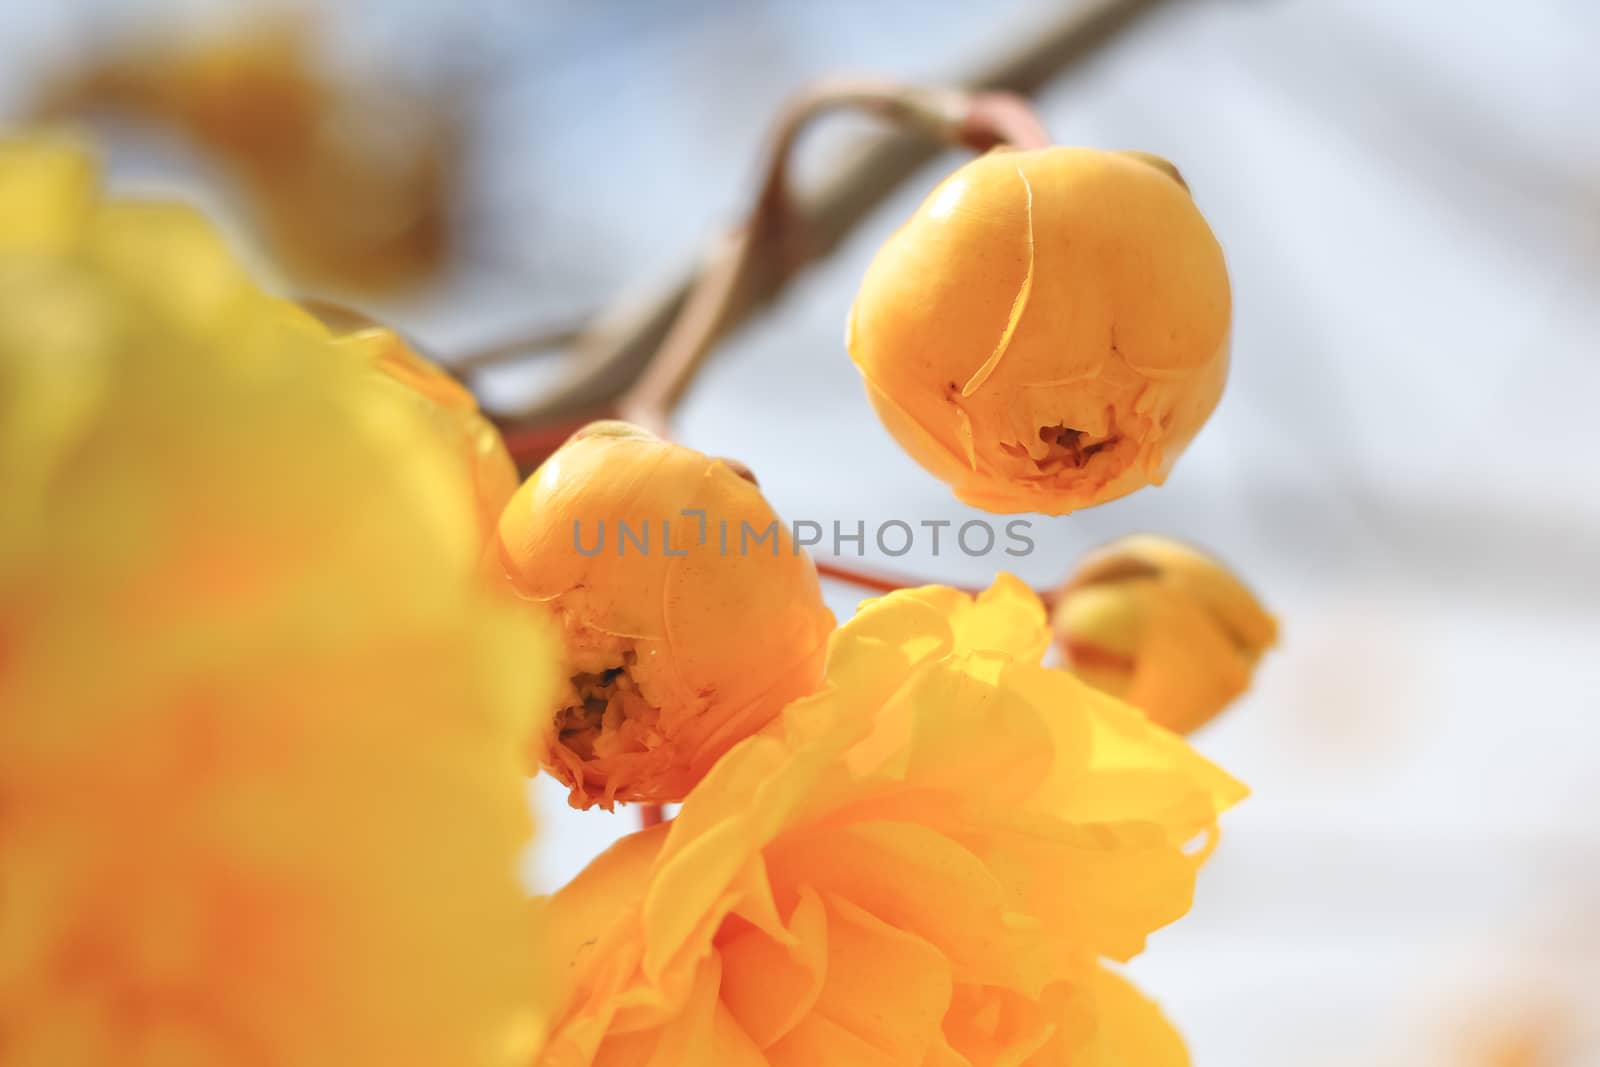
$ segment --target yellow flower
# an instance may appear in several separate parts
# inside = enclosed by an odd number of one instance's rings
[[[38,140],[0,142],[0,483],[7,487],[0,536],[0,1059],[9,1067],[310,1067],[524,1064],[543,1035],[542,993],[533,959],[507,948],[536,938],[515,869],[529,834],[519,746],[551,665],[530,625],[481,581],[479,529],[470,480],[409,393],[385,387],[367,360],[341,358],[323,326],[255,289],[205,222],[181,206],[99,200],[90,163],[70,145]]]
[[[1014,579],[1004,577],[975,601],[940,586],[902,592],[868,603],[833,637],[824,688],[790,705],[778,724],[732,749],[690,795],[673,822],[622,840],[549,901],[552,953],[571,964],[571,982],[555,1020],[544,1067],[719,1064],[975,1067],[1003,1064],[1166,1067],[1187,1062],[1182,1043],[1156,1008],[1102,966],[1138,954],[1148,933],[1186,912],[1200,858],[1185,847],[1245,790],[1134,709],[1038,663],[1051,638],[1040,602]]]
[[[572,805],[611,807],[615,801],[676,802],[734,744],[769,723],[787,703],[818,685],[833,617],[823,602],[814,565],[792,540],[755,484],[731,465],[620,422],[599,422],[578,433],[541,466],[507,506],[499,530],[499,557],[518,594],[548,606],[560,620],[568,684],[552,703],[535,744],[535,757],[571,788]]]
[[[1062,514],[1160,483],[1220,398],[1227,371],[1231,297],[1222,252],[1174,168],[1158,157],[1078,148],[1051,148],[1037,151],[991,153],[955,171],[881,249],[862,283],[851,317],[847,344],[883,423],[914,459],[953,488],[959,499],[987,510]]]
[[[1052,621],[1060,644],[1075,673],[1093,685],[1144,710],[1156,723],[1185,734],[1207,723],[1248,688],[1259,659],[1277,640],[1277,623],[1242,582],[1219,562],[1179,542],[1152,535],[1135,535],[1112,542],[1086,557],[1063,588]]]

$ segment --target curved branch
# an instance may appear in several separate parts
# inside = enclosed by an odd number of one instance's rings
[[[708,315],[709,296],[699,315],[711,319],[708,345],[775,296],[806,261],[828,255],[855,226],[908,176],[935,157],[939,146],[922,134],[897,131],[880,135],[848,158],[818,190],[792,196],[793,231],[805,234],[805,254],[760,260],[748,269],[736,270],[730,265],[740,253],[725,237],[697,267],[640,302],[630,300],[605,311],[578,339],[568,378],[523,410],[501,414],[497,422],[511,434],[559,418],[597,417],[614,412],[669,336],[694,291],[711,288],[701,280],[710,270],[719,270],[722,277],[710,279],[727,293],[715,303],[719,313]],[[974,74],[967,82],[973,89],[1028,93],[1094,52],[1168,0],[1090,0],[1054,26],[1044,28],[1024,46]],[[973,131],[967,131],[961,142],[981,146]],[[993,114],[987,118],[995,127],[1011,119]],[[729,276],[743,279],[736,288],[729,286]]]

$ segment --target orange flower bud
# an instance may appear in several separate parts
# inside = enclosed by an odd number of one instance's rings
[[[994,151],[951,175],[879,252],[860,287],[846,341],[882,421],[909,454],[968,503],[991,511],[1063,514],[1160,483],[1218,402],[1227,372],[1231,297],[1222,252],[1175,169],[1163,160],[1142,154],[1059,147],[1026,152]]]
[[[534,747],[537,760],[570,787],[574,807],[611,806],[615,801],[672,802],[680,800],[726,750],[776,717],[787,702],[812,691],[821,677],[826,642],[835,622],[822,600],[814,566],[789,537],[754,483],[727,464],[622,422],[600,422],[578,432],[516,492],[499,525],[499,553],[506,573],[520,595],[551,606],[562,628],[567,683]]]
[[[1216,560],[1177,542],[1147,534],[1120,539],[1088,555],[1062,590],[1051,624],[1074,672],[1090,684],[1144,710],[1154,722],[1180,733],[1188,733],[1210,721],[1249,686],[1256,663],[1277,638],[1277,623],[1239,579]]]

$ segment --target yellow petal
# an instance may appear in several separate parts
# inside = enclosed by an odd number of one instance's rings
[[[100,183],[92,158],[69,137],[0,138],[0,253],[59,252],[73,244],[86,231]]]
[[[1007,901],[1002,887],[976,856],[930,828],[910,823],[870,822],[853,824],[832,833],[804,836],[778,843],[768,860],[774,881],[809,885],[820,891],[849,900],[881,920],[925,940],[946,955],[958,980],[1026,985],[1033,976],[1020,973],[1016,938],[1007,926]]]
[[[927,942],[896,925],[887,923],[848,900],[831,894],[826,897],[828,924],[827,975],[813,1010],[890,1056],[894,1063],[918,1064],[936,1041],[952,994],[951,966],[943,954]]]
[[[666,837],[669,824],[662,825],[624,837],[594,859],[580,874],[544,903],[544,917],[548,932],[539,949],[563,973],[580,975],[590,966],[594,948],[612,927],[628,918],[638,890]]]
[[[1016,682],[1044,706],[1075,706],[1083,710],[1089,727],[1087,765],[1084,769],[1061,763],[1029,803],[1036,810],[1054,812],[1066,818],[1091,822],[1150,821],[1167,827],[1176,841],[1185,841],[1213,825],[1217,815],[1244,797],[1248,791],[1238,782],[1198,754],[1184,739],[1150,722],[1141,712],[1061,671],[1039,669],[1033,672],[1017,671]],[[1059,732],[1063,727],[1057,717],[1046,718]]]
[[[963,790],[992,790],[1021,799],[1029,795],[1045,777],[1056,757],[1055,741],[1038,708],[1021,693],[1000,682],[1005,663],[974,657],[917,673],[877,712],[873,732],[846,753],[847,764],[857,775],[885,777],[924,789]]]
[[[789,1032],[813,1007],[829,969],[829,921],[820,895],[805,886],[787,924],[788,939],[781,943],[753,928],[743,929],[720,946],[724,972],[722,999],[735,1019],[759,1047],[769,1046]]]
[[[1012,574],[1001,572],[991,586],[974,597],[949,587],[932,586],[900,591],[893,599],[913,599],[933,607],[946,617],[954,638],[954,650],[960,652],[985,651],[1010,657],[1022,662],[1038,663],[1051,642],[1052,634],[1044,607],[1032,589]]]
[[[1049,943],[1049,951],[1059,960],[1102,956],[1125,961],[1144,949],[1146,934],[1180,918],[1191,907],[1196,871],[1195,863],[1171,841],[1164,827],[1152,823],[1070,824],[1040,819],[1020,826],[992,818],[966,824],[951,835],[980,858],[1008,889],[1017,909],[1043,919],[1039,937]]]
[[[1118,975],[1102,968],[1090,989],[1095,1020],[1092,1039],[1071,1062],[1076,1067],[1188,1067],[1191,1061],[1183,1040],[1157,1005]]]
[[[1066,1067],[1058,1060],[1039,1054],[1049,1046],[1060,1028],[1060,1021],[1033,1000],[1006,989],[981,986],[963,986],[957,988],[952,1009],[944,1024],[949,1045],[962,1057],[955,1062],[976,1067]]]
[[[838,1065],[852,1067],[906,1067],[905,1062],[874,1046],[845,1027],[824,1016],[813,1013],[807,1017],[780,1042],[765,1051],[768,1063],[773,1067],[818,1067],[822,1065]]]

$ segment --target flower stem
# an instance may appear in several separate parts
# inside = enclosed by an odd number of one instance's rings
[[[909,576],[897,576],[878,571],[854,567],[839,560],[822,557],[813,557],[817,571],[821,577],[839,581],[876,593],[885,594],[926,585],[936,584],[955,589],[969,596],[976,596],[983,590],[979,587],[958,585],[947,582],[937,582]],[[1055,590],[1033,590],[1048,611],[1053,608],[1057,599]]]
[[[815,565],[819,576],[844,582],[869,591],[885,594],[908,588],[913,588],[927,583],[915,579],[896,577],[856,568],[838,561],[816,556]]]

